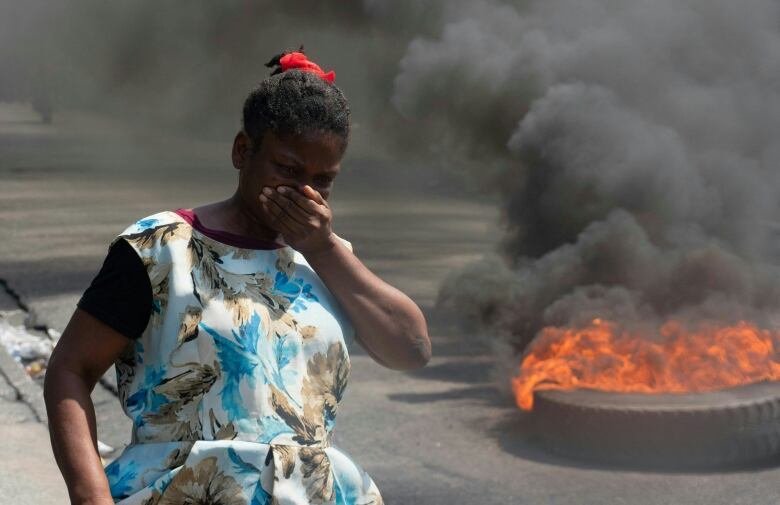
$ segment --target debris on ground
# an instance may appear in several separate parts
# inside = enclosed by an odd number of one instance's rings
[[[0,317],[0,342],[17,362],[21,363],[32,377],[39,375],[44,371],[55,344],[54,340],[45,336],[41,336],[31,333],[25,326],[13,325]]]

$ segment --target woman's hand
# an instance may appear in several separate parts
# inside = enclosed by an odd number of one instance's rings
[[[331,228],[332,212],[325,199],[315,190],[311,186],[305,185],[302,193],[291,186],[265,187],[259,196],[264,208],[270,217],[269,225],[273,226],[281,232],[286,243],[304,255],[315,254],[325,251],[334,246],[337,242]]]

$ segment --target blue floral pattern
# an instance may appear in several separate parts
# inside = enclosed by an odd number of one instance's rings
[[[115,502],[125,505],[153,505],[189,503],[215,503],[235,505],[266,505],[322,503],[382,505],[381,494],[368,474],[331,441],[337,412],[350,372],[348,348],[353,329],[337,301],[299,253],[287,245],[278,249],[243,249],[219,242],[200,233],[174,212],[164,211],[135,222],[115,238],[126,238],[146,266],[154,294],[154,312],[141,338],[130,345],[115,363],[120,404],[133,423],[132,442],[105,470]]]

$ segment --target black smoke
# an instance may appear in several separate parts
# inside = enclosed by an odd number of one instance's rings
[[[393,101],[404,114],[422,118],[441,129],[442,151],[486,161],[475,177],[489,178],[501,198],[505,231],[496,253],[450,276],[442,286],[438,303],[455,311],[470,328],[494,337],[509,369],[517,366],[517,357],[544,325],[580,325],[597,316],[645,328],[674,317],[692,324],[713,320],[727,324],[745,318],[765,327],[778,325],[780,270],[777,265],[778,165],[780,154],[775,126],[780,122],[780,3],[760,0],[737,4],[722,0],[653,1],[551,0],[514,5],[485,4],[477,13],[448,23],[438,36],[414,39],[401,63]]]

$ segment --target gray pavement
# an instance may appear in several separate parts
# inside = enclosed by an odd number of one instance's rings
[[[45,419],[41,417],[42,397],[40,389],[0,344],[0,431],[2,438],[0,445],[0,503],[49,504],[67,503],[67,490],[54,460]]]
[[[490,250],[500,230],[496,208],[479,195],[452,191],[444,180],[418,174],[415,169],[368,158],[358,150],[340,177],[333,196],[334,230],[352,242],[357,256],[380,277],[410,295],[426,312],[435,355],[427,367],[404,373],[380,367],[358,348],[352,349],[352,372],[338,418],[335,441],[372,475],[388,504],[447,504],[658,505],[662,504],[765,505],[780,503],[780,468],[717,473],[665,473],[591,467],[556,458],[535,447],[522,428],[522,417],[509,398],[492,386],[493,359],[483,339],[463,332],[433,308],[437,286],[448,272]],[[110,238],[135,219],[165,209],[194,206],[226,197],[234,189],[235,173],[229,167],[226,143],[162,143],[144,136],[116,134],[97,120],[74,119],[72,124],[47,128],[2,121],[0,113],[0,240],[0,278],[7,282],[31,311],[30,323],[63,330],[79,296],[99,267]],[[3,375],[0,416],[5,442],[0,445],[0,503],[67,503],[67,497],[51,454],[48,433],[18,389]],[[129,439],[129,424],[111,390],[113,368],[92,394],[98,420],[98,439],[120,450]],[[41,493],[35,498],[16,500],[25,493]],[[0,360],[4,375],[9,360]]]

